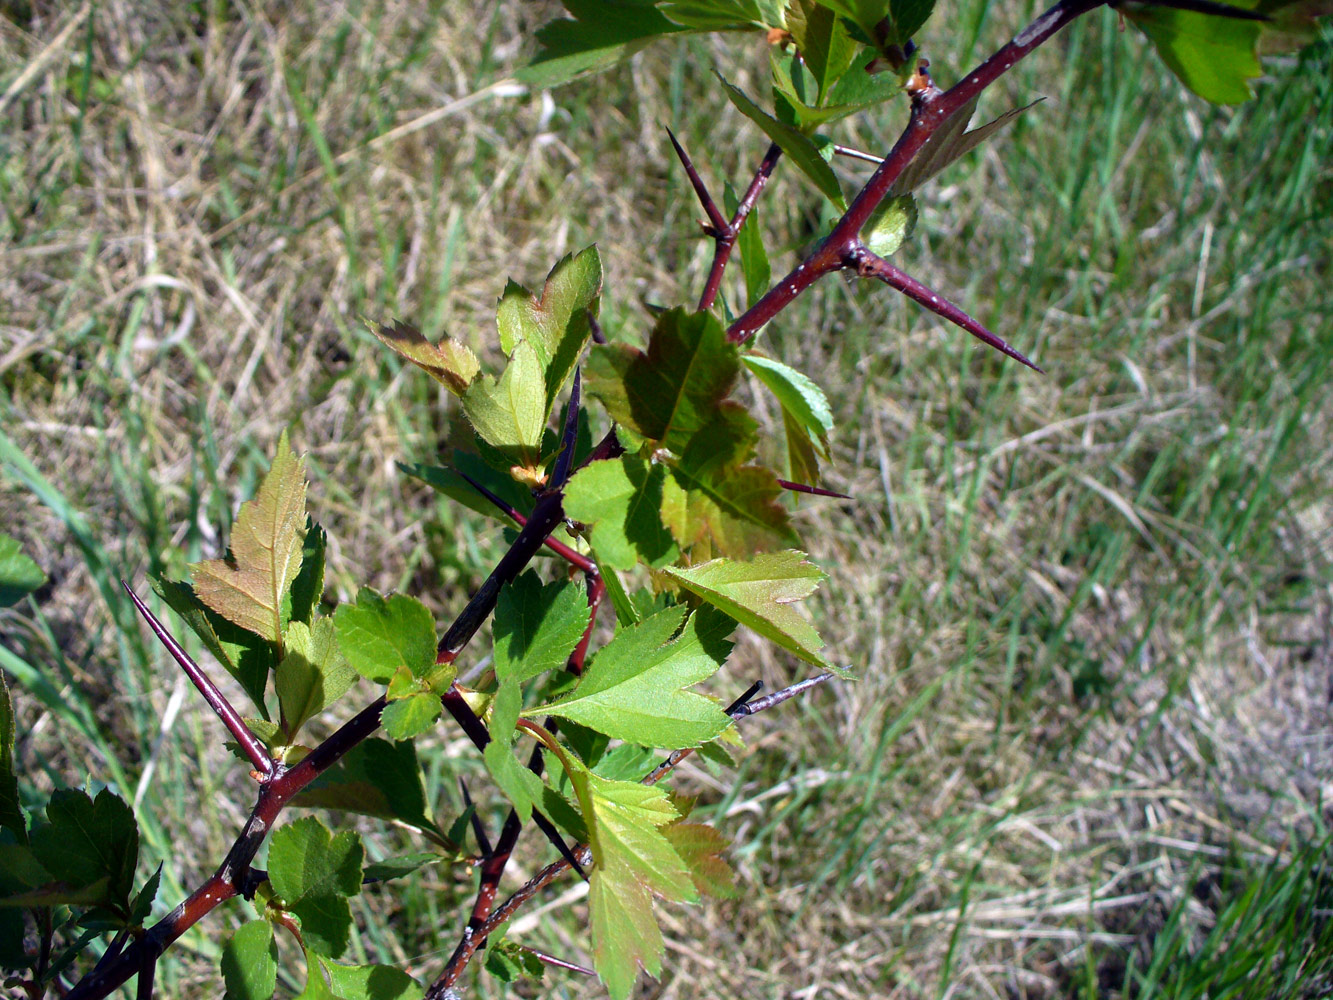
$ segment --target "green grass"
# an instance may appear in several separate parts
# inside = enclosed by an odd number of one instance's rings
[[[751,751],[735,769],[686,768],[681,779],[735,842],[744,900],[668,913],[668,996],[1299,996],[1327,986],[1327,852],[1320,789],[1330,781],[1326,698],[1333,471],[1325,371],[1333,346],[1327,219],[1333,211],[1333,75],[1329,45],[1276,65],[1249,106],[1214,110],[1180,92],[1138,38],[1106,12],[1077,24],[987,95],[982,115],[1049,98],[923,193],[921,225],[897,260],[1047,367],[1045,379],[998,359],[887,290],[828,281],[763,333],[765,348],[822,381],[840,424],[828,480],[856,500],[806,502],[798,519],[810,550],[832,575],[813,609],[835,656],[861,677],[750,725]],[[444,618],[499,557],[505,538],[396,472],[395,461],[430,461],[457,418],[450,401],[379,348],[359,318],[401,316],[493,352],[494,302],[509,275],[532,286],[561,254],[596,241],[607,263],[606,329],[636,339],[648,326],[641,302],[692,302],[709,259],[693,199],[660,126],[671,124],[712,186],[743,183],[765,143],[709,85],[712,62],[753,91],[764,52],[692,39],[648,51],[631,65],[543,98],[502,89],[460,105],[519,66],[550,6],[302,1],[274,13],[214,2],[122,17],[100,5],[0,119],[0,518],[52,577],[37,599],[1,616],[0,663],[17,689],[30,802],[60,783],[107,782],[138,803],[146,872],[165,859],[161,912],[210,872],[241,823],[250,793],[200,703],[135,624],[117,586],[216,552],[239,500],[250,495],[284,426],[310,455],[312,508],[330,533],[330,590],[345,598],[361,583],[416,593]],[[364,894],[353,951],[430,978],[452,948],[471,882],[459,871]],[[921,41],[944,82],[1017,29],[1023,12],[974,1],[948,13]],[[779,274],[825,222],[806,182],[780,169],[758,212]],[[245,909],[236,903],[187,937],[158,974],[164,996],[216,996],[216,947]],[[64,26],[58,15],[0,30],[0,93]],[[442,728],[427,766],[438,810],[458,809],[457,777],[479,772],[455,734]],[[578,902],[521,934],[558,955],[586,958],[585,914]],[[796,665],[747,640],[728,669],[733,684],[788,682]],[[903,121],[900,107],[852,124],[839,142],[880,151]],[[372,830],[370,851],[390,854],[411,842],[396,830]],[[587,984],[553,975],[547,996],[598,995]],[[534,844],[514,870],[530,873],[545,857]],[[848,183],[867,171],[839,161]]]

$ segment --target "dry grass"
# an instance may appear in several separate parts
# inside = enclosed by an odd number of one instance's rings
[[[993,360],[883,292],[832,284],[767,333],[769,348],[829,387],[841,426],[831,481],[857,502],[806,504],[807,544],[832,575],[815,611],[837,655],[863,677],[751,727],[752,752],[736,772],[687,770],[736,843],[744,901],[663,914],[672,953],[660,997],[1063,996],[1114,980],[1128,953],[1149,954],[1169,912],[1217,868],[1289,855],[1292,837],[1322,834],[1330,780],[1329,401],[1320,387],[1333,333],[1325,220],[1330,207],[1328,57],[1263,89],[1259,104],[1237,112],[1207,110],[1161,79],[1134,37],[1116,35],[1110,17],[1081,27],[1020,70],[989,107],[1050,95],[1000,144],[929,192],[907,262],[1050,369],[1046,380]],[[394,462],[431,459],[453,419],[447,400],[391,361],[363,329],[360,316],[401,316],[492,351],[493,303],[509,274],[532,285],[561,254],[597,241],[607,265],[606,327],[633,337],[645,327],[640,303],[688,300],[706,264],[693,203],[659,126],[672,123],[710,180],[742,177],[764,146],[708,85],[710,56],[745,86],[763,53],[692,41],[653,51],[593,82],[537,95],[505,82],[554,4],[132,4],[8,4],[0,21],[0,403],[10,459],[0,458],[0,520],[52,576],[33,608],[0,618],[6,645],[75,707],[64,714],[21,691],[22,756],[37,787],[90,777],[140,792],[149,856],[168,856],[167,906],[219,857],[245,801],[202,708],[139,634],[113,585],[219,552],[220,528],[253,486],[282,427],[312,456],[314,510],[331,535],[330,590],[345,597],[359,584],[411,590],[443,617],[488,568],[504,541],[402,476]],[[428,978],[451,946],[463,876],[366,903],[364,949]],[[760,204],[777,266],[819,233],[808,187],[786,175]],[[163,975],[171,996],[215,995],[215,943],[193,935]],[[794,667],[757,643],[743,645],[731,676],[784,683]],[[577,907],[527,933],[576,959],[584,941]],[[849,144],[880,149],[894,118],[858,124]],[[926,43],[944,79],[954,41],[943,26]],[[981,17],[981,52],[1020,17]],[[447,806],[454,778],[448,752],[432,765]],[[1189,917],[1205,929],[1218,911],[1201,892]],[[558,977],[550,995],[597,995]]]

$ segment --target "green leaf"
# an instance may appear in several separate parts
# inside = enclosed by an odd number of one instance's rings
[[[321,955],[336,957],[346,948],[351,922],[351,914],[346,898],[358,894],[361,885],[363,849],[359,836],[348,830],[335,836],[315,817],[305,817],[279,828],[273,835],[268,857],[269,879],[286,908],[300,919],[303,938],[309,948]]]
[[[768,136],[840,211],[846,211],[846,203],[836,176],[811,138],[795,127],[780,121],[762,110],[741,91],[719,75],[728,97],[739,110],[758,125]]]
[[[513,730],[511,725],[509,732],[511,736],[503,737],[493,730],[493,738],[483,750],[483,760],[488,771],[496,784],[509,800],[521,820],[525,823],[530,821],[534,805],[541,802],[544,786],[540,778],[516,759],[510,741]]]
[[[158,867],[154,872],[145,882],[131,903],[130,923],[134,926],[142,926],[149,916],[160,885],[163,864],[159,863]]]
[[[328,975],[332,989],[341,1000],[421,1000],[425,993],[422,985],[406,973],[392,966],[378,965],[346,966],[331,962],[322,964]]]
[[[94,800],[81,790],[60,789],[54,792],[46,808],[47,823],[34,829],[31,834],[32,855],[56,879],[72,888],[86,887],[105,882],[95,902],[124,914],[130,911],[129,900],[139,848],[138,830],[130,806],[108,789],[102,789]]]
[[[367,865],[363,872],[363,881],[386,881],[407,876],[425,866],[446,860],[444,856],[437,853],[419,852],[389,858]]]
[[[253,920],[241,925],[228,939],[224,945],[221,961],[221,969],[226,990],[226,1000],[268,1000],[276,991],[277,948],[272,925],[266,920]]]
[[[726,838],[712,826],[680,820],[664,827],[662,831],[689,870],[690,877],[699,893],[722,899],[736,899],[740,894],[735,882],[735,874],[722,856],[728,845]]]
[[[20,803],[17,776],[14,766],[15,720],[11,696],[4,675],[0,671],[0,830],[10,830],[18,844],[26,844],[28,840],[26,817]]]
[[[535,573],[528,570],[502,589],[497,601],[494,623],[494,665],[497,677],[504,681],[521,683],[548,671],[563,668],[587,627],[591,613],[583,586],[569,581],[555,581],[543,586]]]
[[[788,463],[788,478],[797,482],[812,484],[820,481],[819,461],[822,445],[817,445],[812,438],[809,430],[797,416],[783,406],[781,412],[783,420],[785,440]]]
[[[275,646],[259,636],[225,619],[203,603],[189,584],[158,577],[153,579],[154,590],[191,628],[209,651],[244,689],[262,716],[268,718],[265,694],[269,676],[277,662]]]
[[[357,675],[340,650],[334,621],[326,617],[316,620],[313,630],[303,622],[293,621],[288,625],[286,652],[276,671],[275,689],[279,699],[284,736],[289,744],[304,724],[339,698],[351,686]]]
[[[524,716],[553,715],[571,720],[612,737],[646,746],[665,747],[695,746],[714,738],[730,724],[730,718],[711,700],[684,689],[714,674],[731,650],[731,643],[725,640],[733,626],[724,616],[705,613],[685,620],[686,608],[677,606],[622,630],[593,657],[574,691],[553,703],[523,712]]]
[[[915,199],[911,194],[886,197],[871,215],[862,231],[862,240],[868,249],[882,257],[888,257],[897,251],[914,230],[918,215]]]
[[[812,594],[826,574],[807,560],[804,552],[789,551],[761,554],[746,562],[722,558],[689,568],[667,567],[664,572],[710,604],[806,661],[826,670],[837,672],[818,651],[825,645],[814,628],[792,605]]]
[[[46,580],[46,575],[32,559],[22,553],[20,543],[9,535],[0,534],[0,607],[11,607],[24,596],[42,585]]]
[[[197,598],[225,618],[276,645],[282,645],[283,600],[300,569],[306,522],[304,461],[292,454],[285,431],[280,439],[274,461],[255,498],[243,504],[232,530],[230,558],[209,560],[191,565]]]
[[[943,122],[924,144],[922,148],[901,173],[891,190],[894,195],[905,195],[918,188],[944,169],[991,137],[1026,111],[1040,103],[1041,99],[1019,108],[1011,109],[990,122],[970,131],[965,131],[978,103],[975,97]]]
[[[723,403],[736,381],[739,370],[739,352],[735,345],[728,343],[721,323],[709,312],[688,312],[678,308],[663,313],[657,320],[646,352],[625,344],[604,345],[593,349],[587,367],[587,389],[604,403],[613,419],[660,446],[679,453],[724,405],[736,409],[736,403]]]
[[[390,820],[397,820],[418,828],[434,832],[439,832],[427,810],[423,781],[413,742],[394,743],[380,738],[371,738],[354,748],[335,766],[323,774],[299,794],[294,802],[297,806],[343,810]]]
[[[555,265],[545,282],[540,300],[512,281],[507,286],[498,306],[497,320],[502,350],[511,356],[519,343],[525,341],[533,346],[545,375],[546,400],[543,424],[565,382],[571,374],[591,334],[588,314],[595,314],[602,283],[601,263],[596,247],[591,246],[576,254],[567,256]]]
[[[550,22],[536,33],[540,48],[534,62],[515,73],[520,82],[539,87],[555,86],[584,73],[601,71],[629,57],[657,38],[683,31],[683,27],[667,19],[657,10],[655,0],[564,0],[564,6],[573,18]]]
[[[719,411],[718,418],[698,436],[673,465],[663,487],[662,519],[682,548],[696,547],[705,542],[723,554],[740,556],[798,541],[786,509],[779,501],[782,490],[773,471],[765,467],[741,464],[748,459],[753,438],[753,424],[749,417]]]
[[[820,0],[820,2],[853,21],[869,39],[882,39],[885,46],[892,45],[902,46],[923,26],[933,10],[936,0]]]
[[[657,568],[678,558],[679,550],[661,518],[662,492],[667,470],[662,464],[652,464],[634,455],[624,455],[619,458],[592,462],[570,479],[565,491],[564,510],[567,517],[591,525],[588,537],[601,565],[628,571],[640,562]]]
[[[540,476],[541,444],[549,410],[546,404],[545,371],[536,347],[525,339],[516,345],[499,380],[487,374],[475,380],[462,398],[465,414],[479,436],[512,463],[511,476],[520,481],[536,483]]]
[[[827,458],[828,436],[833,430],[833,417],[827,398],[818,385],[806,375],[778,361],[752,353],[743,355],[742,360],[761,382],[774,395],[785,411],[789,411],[796,420],[818,438],[825,456]]]
[[[1124,3],[1117,8],[1148,37],[1167,66],[1195,94],[1215,104],[1240,104],[1253,96],[1249,81],[1263,73],[1256,49],[1262,30],[1262,22],[1223,17],[1178,9],[1135,3]],[[1227,0],[1233,6],[1252,9],[1258,6],[1256,0]]]
[[[786,11],[786,25],[806,66],[814,76],[818,89],[815,105],[822,105],[833,83],[847,70],[857,53],[857,48],[840,19],[830,8],[812,0],[792,0]]]
[[[369,328],[376,337],[401,357],[420,368],[456,395],[462,396],[478,373],[480,366],[475,354],[465,345],[451,338],[442,339],[438,344],[428,341],[415,327],[400,321],[388,326],[373,322],[368,323]]]
[[[773,0],[660,0],[658,7],[671,19],[685,26],[699,30],[712,31],[743,29],[759,29],[783,26],[781,4]]]
[[[390,700],[382,714],[381,721],[387,735],[396,740],[409,740],[427,731],[434,726],[442,711],[441,697],[432,691],[421,691]]]
[[[291,611],[290,620],[310,624],[322,598],[324,589],[326,534],[320,525],[307,517],[300,569],[291,586]]]
[[[545,966],[533,953],[508,940],[497,941],[491,937],[486,954],[485,967],[488,972],[505,983],[512,983],[522,978],[540,981],[543,977]]]
[[[429,610],[417,600],[399,593],[386,598],[369,588],[362,588],[354,605],[340,604],[333,616],[339,646],[347,660],[358,673],[374,682],[387,684],[400,669],[405,669],[414,677],[427,677],[436,666],[436,640],[434,620]]]

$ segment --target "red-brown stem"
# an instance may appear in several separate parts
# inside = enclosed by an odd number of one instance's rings
[[[930,310],[960,327],[989,346],[1040,373],[1045,373],[1042,369],[951,301],[867,249],[863,247],[853,251],[857,273],[863,277],[872,277],[884,282]]]
[[[487,936],[479,933],[490,915],[503,873],[515,847],[522,825],[516,810],[510,808],[494,850],[485,849],[486,857],[481,867],[478,891],[469,921],[453,954],[431,989],[441,994],[455,983],[476,951],[485,946]],[[599,576],[590,574],[588,597],[590,611],[589,622],[578,644],[568,659],[567,670],[581,675],[598,610],[605,594],[605,585]],[[541,775],[544,758],[540,744],[534,747],[528,762],[529,769],[535,774]],[[559,721],[552,717],[544,720],[543,727],[553,734]]]
[[[1033,21],[1015,37],[945,93],[926,92],[914,99],[910,121],[896,143],[822,244],[730,326],[727,337],[734,343],[743,343],[790,304],[800,294],[823,275],[855,264],[852,254],[860,244],[860,232],[903,171],[941,124],[981,93],[1013,65],[1078,16],[1105,4],[1108,0],[1061,0]]]
[[[481,495],[514,521],[521,527],[526,525],[528,519],[516,509],[486,487],[459,470],[455,470],[457,474],[476,490]],[[546,546],[578,569],[586,573],[596,573],[596,566],[591,559],[558,540],[548,537],[545,542]]]
[[[720,289],[724,273],[739,233],[771,175],[781,154],[781,148],[774,142],[768,148],[731,220],[711,234],[715,241],[713,261],[698,306],[699,311],[711,308],[715,302]]]
[[[820,496],[844,499],[853,499],[850,495],[824,488],[802,483],[777,479],[778,485],[786,490]]]
[[[213,681],[185,651],[165,627],[138,597],[125,580],[121,580],[122,586],[137,610],[157,637],[191,680],[243,750],[261,776],[272,774],[275,765],[263,743],[250,731],[239,714]]]

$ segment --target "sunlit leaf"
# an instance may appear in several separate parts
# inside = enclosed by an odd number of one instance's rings
[[[728,844],[726,838],[712,826],[680,820],[664,827],[662,831],[684,863],[697,890],[702,894],[724,899],[736,898],[740,894],[735,883],[735,874],[723,856]]]
[[[311,519],[307,519],[300,569],[291,585],[291,620],[311,624],[313,617],[323,595],[324,587],[326,535],[322,527]]]
[[[230,560],[214,559],[191,565],[195,590],[200,600],[225,618],[277,645],[282,643],[283,599],[300,569],[306,521],[304,460],[292,454],[285,431],[279,442],[275,458],[254,499],[242,505],[231,534]]]
[[[343,965],[331,962],[322,963],[328,976],[332,990],[342,1000],[420,1000],[425,993],[422,985],[402,970],[392,966],[375,964],[367,965]]]
[[[345,603],[337,608],[333,616],[339,645],[347,660],[356,671],[371,681],[388,684],[400,669],[406,669],[413,677],[425,677],[434,670],[436,658],[436,637],[433,616],[421,602],[405,595],[395,594],[385,598],[370,588],[362,588],[354,605]]]
[[[463,397],[464,411],[479,436],[512,463],[514,478],[535,483],[539,474],[542,438],[549,410],[546,404],[545,371],[535,346],[524,339],[516,345],[505,369],[498,380],[488,374],[477,377]]]
[[[251,920],[237,928],[223,946],[221,969],[226,990],[226,1000],[268,1000],[276,991],[277,947],[273,932],[273,925],[266,920]]]
[[[786,26],[807,67],[814,76],[818,89],[816,104],[821,106],[831,86],[847,69],[857,53],[857,47],[847,32],[843,23],[831,8],[813,0],[792,0],[786,11]]]
[[[442,713],[442,703],[439,695],[431,691],[417,691],[401,697],[391,699],[382,712],[381,721],[387,735],[396,740],[409,740],[431,729]]]
[[[0,607],[8,607],[13,605],[24,596],[42,585],[46,579],[46,575],[35,562],[21,551],[21,546],[17,539],[5,534],[0,534]]]
[[[469,347],[449,337],[437,343],[430,342],[414,327],[399,320],[387,325],[372,322],[368,324],[372,333],[401,357],[417,366],[456,395],[462,395],[479,372],[479,362]]]
[[[871,215],[862,231],[862,240],[870,251],[882,257],[888,257],[897,251],[914,230],[918,215],[915,198],[910,194],[887,197],[882,201]]]
[[[334,621],[329,618],[316,619],[313,630],[303,622],[293,621],[288,625],[286,651],[276,670],[275,689],[280,703],[282,724],[286,737],[290,741],[305,723],[339,698],[353,684],[357,674],[339,649]]]
[[[656,568],[678,558],[679,550],[661,518],[662,490],[667,471],[664,465],[650,463],[636,456],[625,455],[620,458],[593,462],[572,477],[565,490],[564,509],[568,517],[591,526],[589,540],[597,554],[599,564],[627,571],[640,562]]]
[[[351,924],[351,913],[346,899],[361,891],[363,848],[359,837],[351,831],[343,831],[335,836],[315,817],[305,817],[281,827],[273,834],[268,856],[269,879],[285,907],[300,919],[302,934],[307,946],[322,956],[337,957],[346,947]]]
[[[745,364],[777,399],[784,409],[788,410],[803,426],[816,435],[827,458],[828,436],[834,427],[831,407],[822,389],[809,377],[778,361],[748,352],[741,357]]]
[[[529,571],[522,574],[503,588],[497,601],[494,629],[495,671],[500,679],[520,683],[551,670],[563,668],[588,624],[590,612],[585,591],[581,585],[568,581],[556,581],[543,586],[535,573]]]

